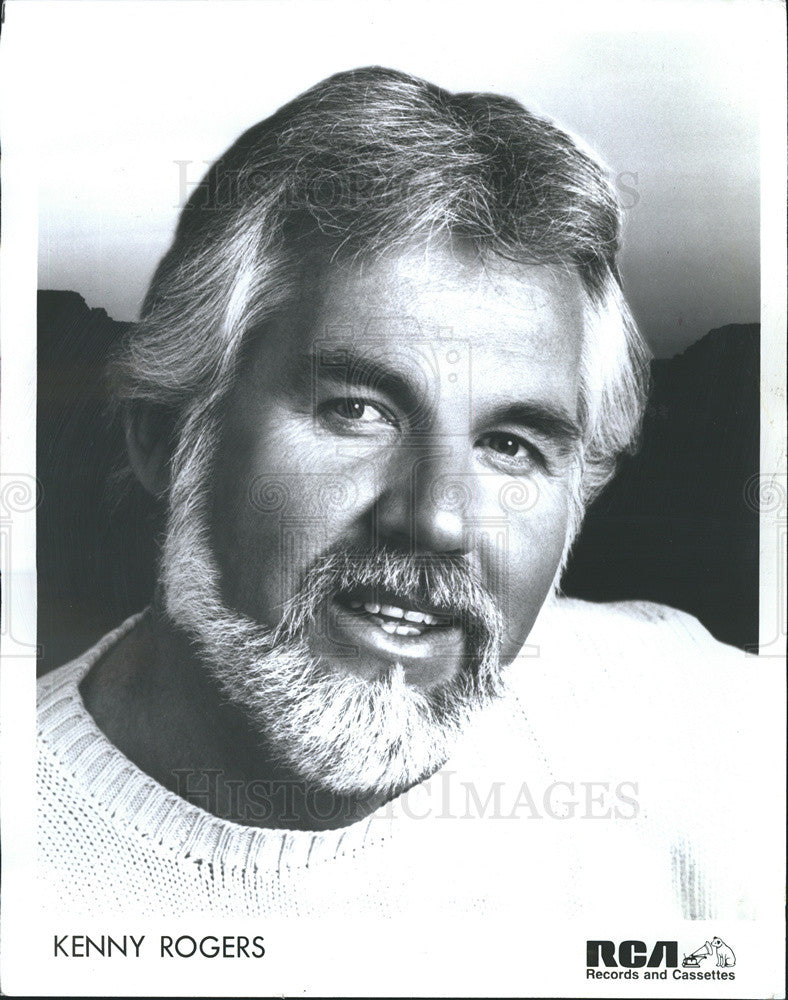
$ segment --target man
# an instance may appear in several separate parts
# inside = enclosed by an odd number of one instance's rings
[[[39,812],[41,885],[51,906],[78,912],[302,914],[511,909],[537,915],[617,911],[647,897],[649,916],[747,915],[759,902],[749,871],[725,868],[727,857],[751,854],[741,809],[731,807],[749,769],[757,679],[741,677],[740,655],[719,645],[688,615],[651,605],[593,606],[559,597],[559,579],[586,507],[636,440],[645,398],[648,355],[622,295],[616,264],[620,224],[615,198],[601,167],[567,135],[506,97],[448,92],[401,73],[372,68],[337,75],[319,84],[243,135],[211,169],[184,209],[172,247],[156,271],[137,326],[112,370],[132,471],[168,512],[153,606],[41,683]]]

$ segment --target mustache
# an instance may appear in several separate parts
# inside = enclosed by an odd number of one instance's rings
[[[352,593],[361,589],[406,596],[412,602],[451,617],[478,646],[497,648],[502,632],[502,616],[494,600],[474,569],[463,556],[432,553],[405,553],[384,546],[362,547],[339,546],[320,556],[305,571],[294,594],[286,603],[279,628],[283,637],[291,638],[302,632],[305,622],[315,620],[324,601],[338,593]]]

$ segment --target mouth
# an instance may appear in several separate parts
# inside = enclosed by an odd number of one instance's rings
[[[342,669],[369,678],[379,675],[382,670],[398,663],[404,671],[406,680],[418,687],[428,688],[454,677],[468,660],[467,637],[459,612],[429,605],[402,594],[362,588],[353,591],[336,593],[329,601],[328,634],[319,642],[323,655],[340,664]]]
[[[341,593],[336,595],[336,601],[348,613],[379,627],[387,634],[412,637],[424,635],[434,630],[451,628],[455,623],[455,616],[449,612],[417,603],[406,597],[392,593],[357,591],[353,593]]]

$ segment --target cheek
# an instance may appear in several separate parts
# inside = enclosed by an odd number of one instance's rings
[[[510,518],[503,551],[498,552],[499,566],[498,577],[503,585],[502,592],[497,595],[504,618],[505,636],[502,653],[505,661],[512,659],[522,647],[551,588],[562,556],[568,524],[569,498],[568,488],[560,487],[542,493],[533,508]]]
[[[211,527],[212,543],[219,570],[222,599],[231,608],[245,614],[270,627],[274,625],[267,610],[274,605],[276,596],[272,586],[278,578],[280,528],[283,512],[282,498],[276,479],[266,476],[260,481],[250,456],[237,447],[226,450],[216,468],[216,496]]]
[[[368,498],[373,471],[365,461],[363,472],[339,461],[335,449],[329,449],[312,432],[311,426],[301,428],[282,421],[277,431],[244,429],[239,434],[231,424],[215,477],[217,485],[212,530],[213,543],[221,576],[222,597],[229,605],[271,628],[280,622],[282,603],[297,590],[303,570],[318,556],[341,540],[351,540]]]
[[[230,413],[215,471],[215,497],[211,527],[212,541],[220,573],[222,598],[231,607],[270,627],[277,623],[276,609],[287,596],[287,579],[282,570],[297,570],[293,564],[299,548],[296,544],[308,519],[302,500],[303,492],[297,486],[293,462],[302,452],[294,443],[270,432],[264,414],[244,414],[243,420]]]

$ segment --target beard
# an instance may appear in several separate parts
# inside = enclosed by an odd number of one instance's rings
[[[271,758],[317,789],[354,797],[397,794],[437,771],[449,759],[459,738],[503,688],[499,654],[502,630],[501,616],[489,594],[463,557],[435,554],[412,555],[383,547],[362,548],[337,545],[313,561],[303,572],[276,628],[269,628],[224,604],[221,594],[221,575],[212,547],[210,529],[211,492],[208,486],[220,437],[218,416],[202,413],[186,423],[173,463],[167,529],[162,553],[160,581],[166,615],[195,642],[203,667],[231,703],[241,709]],[[426,690],[408,683],[403,666],[395,661],[363,676],[330,665],[310,650],[309,633],[319,626],[330,600],[361,587],[411,595],[415,600],[443,609],[464,631],[466,654],[454,676]]]

